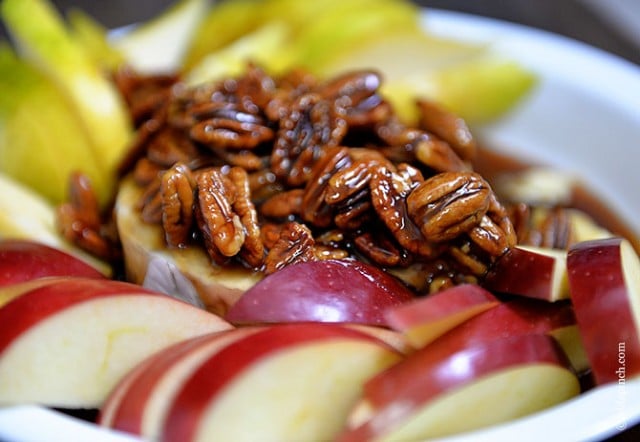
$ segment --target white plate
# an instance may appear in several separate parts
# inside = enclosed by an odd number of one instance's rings
[[[640,233],[640,199],[636,194],[640,186],[640,175],[637,171],[640,161],[640,68],[611,55],[571,40],[517,25],[457,13],[429,10],[425,17],[426,24],[432,31],[445,36],[491,43],[495,51],[519,61],[538,75],[540,82],[534,93],[508,117],[493,125],[480,129],[478,134],[493,146],[519,157],[539,160],[580,176]],[[492,441],[536,441],[554,442],[600,440],[640,422],[640,378],[596,389],[575,399],[540,413],[503,425],[446,439],[451,442]],[[0,410],[0,441],[88,441],[121,442],[137,440],[124,435],[112,433],[41,408],[28,406]]]

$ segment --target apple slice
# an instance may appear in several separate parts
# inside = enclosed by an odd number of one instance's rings
[[[401,356],[385,344],[369,335],[335,324],[315,324],[274,325],[230,344],[203,362],[185,382],[171,404],[162,432],[165,440],[254,440],[258,436],[264,440],[298,440],[303,439],[330,440],[343,428],[345,417],[361,392],[362,384],[370,377],[400,360]]]
[[[389,308],[404,304],[414,298],[412,293],[396,279],[378,268],[354,260],[325,260],[300,263],[290,265],[266,277],[244,293],[240,299],[230,308],[225,318],[235,324],[298,322],[308,321],[358,323],[374,325],[386,325],[384,311]]]
[[[149,355],[176,342],[195,336],[227,329],[231,326],[215,315],[169,297],[132,284],[118,281],[83,278],[74,278],[41,287],[18,296],[0,308],[0,404],[36,403],[64,408],[97,408],[120,378],[130,369]]]
[[[50,277],[43,277],[0,287],[0,307],[15,298],[36,289],[44,286],[78,278],[75,276],[52,276]]]
[[[496,339],[501,337],[528,334],[546,334],[559,337],[558,342],[569,356],[576,356],[571,361],[577,371],[585,371],[584,358],[580,356],[583,352],[580,337],[574,330],[577,326],[572,306],[568,303],[553,303],[525,298],[518,298],[511,301],[502,303],[471,318],[439,337],[426,347],[437,345],[446,345],[451,351],[459,350],[471,345]]]
[[[403,332],[406,336],[408,341],[416,348],[422,347],[470,318],[498,305],[499,301],[495,296],[486,290],[474,284],[462,284],[390,309],[385,312],[386,322],[391,328]]]
[[[134,68],[138,72],[154,74],[162,72],[177,72],[181,69],[186,50],[190,47],[193,36],[209,7],[210,0],[179,0],[166,10],[157,16],[126,33],[115,36],[110,43],[124,56],[126,63]]]
[[[483,286],[491,291],[529,297],[552,302],[569,298],[566,258],[567,254],[566,250],[519,245],[511,248],[496,261],[486,276],[483,282]]]
[[[17,239],[0,239],[0,287],[49,276],[73,276],[104,279],[105,275],[92,266],[72,255],[61,250],[34,241]]]
[[[444,345],[427,346],[365,383],[363,401],[356,407],[347,430],[337,439],[341,442],[371,440],[424,440],[472,430],[507,421],[539,411],[574,397],[580,392],[579,383],[563,353],[552,338],[538,334],[510,336],[475,344],[457,351],[452,351]]]
[[[101,69],[84,51],[80,43],[74,40],[62,17],[51,3],[46,0],[6,0],[1,3],[2,17],[10,35],[23,56],[41,69],[43,73],[56,83],[72,107],[90,141],[90,148],[106,176],[104,186],[96,186],[103,206],[107,204],[115,186],[115,173],[128,147],[132,134],[132,126],[126,106],[115,86],[104,74]],[[58,157],[63,159],[63,163],[72,157]]]
[[[35,191],[53,204],[58,204],[66,199],[68,192],[68,177],[73,171],[81,170],[89,177],[96,187],[101,189],[105,187],[106,178],[101,166],[90,146],[90,140],[81,121],[56,83],[29,63],[17,57],[7,45],[0,45],[0,88],[3,92],[0,99],[0,171]]]
[[[258,328],[244,327],[192,338],[169,347],[153,355],[138,365],[125,376],[112,391],[101,409],[98,421],[99,425],[138,435],[150,440],[161,440],[160,432],[167,412],[176,393],[203,361],[237,340],[261,330]]]
[[[145,223],[141,218],[137,205],[143,191],[128,177],[120,185],[114,210],[117,226],[123,249],[127,279],[135,283],[149,286],[156,290],[184,299],[193,299],[195,293],[209,311],[223,316],[232,304],[247,290],[262,278],[261,273],[242,268],[219,267],[212,263],[205,251],[197,246],[184,249],[166,247],[162,226]],[[163,282],[156,277],[162,274],[171,275]]]
[[[627,239],[616,237],[578,243],[570,248],[567,261],[570,291],[578,326],[596,383],[622,382],[640,374],[640,259]]]

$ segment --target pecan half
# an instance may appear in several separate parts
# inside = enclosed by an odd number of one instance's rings
[[[298,262],[303,262],[315,260],[314,245],[314,241],[313,236],[309,228],[302,224],[294,222],[288,222],[282,228],[277,240],[270,250],[265,260],[264,271],[267,275],[272,273],[288,265]]]
[[[438,253],[432,242],[425,238],[418,227],[410,217],[407,205],[407,195],[411,191],[412,185],[406,182],[385,167],[379,166],[370,181],[370,188],[372,204],[376,212],[401,246],[413,253],[425,258],[432,258]]]
[[[196,219],[207,251],[212,259],[219,264],[223,263],[228,258],[238,254],[244,242],[245,236],[245,231],[239,216],[232,210],[232,205],[235,200],[235,190],[233,186],[220,170],[213,168],[197,172],[196,176],[197,190]]]
[[[182,248],[186,247],[192,228],[194,217],[195,192],[196,184],[191,172],[187,166],[182,163],[177,163],[162,175],[160,191],[162,206],[162,224],[165,234],[165,240],[170,247],[175,247]]]
[[[488,210],[492,193],[489,185],[479,174],[471,172],[446,172],[434,176],[421,183],[407,198],[407,206],[411,219],[419,226],[424,237],[434,242],[446,242],[470,230],[478,225]]]
[[[264,248],[258,223],[258,217],[256,209],[252,201],[247,172],[243,169],[238,167],[232,167],[229,171],[228,176],[235,189],[235,199],[233,203],[233,208],[239,217],[241,223],[244,228],[245,237],[240,253],[240,257],[251,267],[257,268],[262,264],[264,257]]]

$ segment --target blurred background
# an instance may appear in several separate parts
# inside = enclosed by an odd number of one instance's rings
[[[640,0],[473,0],[413,0],[422,6],[463,12],[505,20],[539,28],[570,37],[615,54],[640,65]],[[173,0],[53,0],[62,12],[72,7],[79,8],[89,13],[107,27],[111,28],[145,20],[155,15],[171,4]],[[5,35],[4,30],[0,29],[0,33]]]
[[[628,59],[636,64],[640,64],[640,0],[473,0],[414,0],[420,6],[458,11],[505,20],[543,29],[573,38]],[[111,28],[145,20],[153,16],[171,4],[173,0],[54,0],[55,4],[63,11],[71,7],[77,7],[89,13],[106,26]]]

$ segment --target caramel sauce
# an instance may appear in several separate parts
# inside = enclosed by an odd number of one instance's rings
[[[607,203],[597,196],[589,188],[587,184],[581,183],[574,186],[571,192],[571,199],[568,206],[585,212],[597,223],[614,234],[624,237],[630,241],[637,252],[640,253],[640,239],[635,231],[630,227],[628,223],[615,213]],[[487,179],[490,183],[503,173],[511,173],[525,170],[529,168],[542,165],[522,161],[516,158],[485,147],[480,147],[473,165],[474,169]]]

